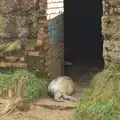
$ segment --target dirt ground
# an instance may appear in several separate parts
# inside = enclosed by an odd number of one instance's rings
[[[73,95],[73,96],[77,98],[77,101],[75,102],[66,101],[62,102],[57,102],[52,99],[47,97],[45,98],[43,98],[37,101],[38,102],[34,103],[38,105],[31,105],[31,109],[29,111],[22,113],[18,112],[18,113],[16,112],[8,116],[3,116],[5,117],[0,118],[0,120],[75,120],[75,109],[77,105],[77,103],[81,98],[83,94],[84,87],[86,87],[86,83],[90,83],[88,82],[92,79],[91,78],[86,72],[86,68],[84,67],[74,66],[71,72],[71,67],[68,72],[68,76],[69,76],[75,80],[79,81],[80,83],[77,84],[76,91]],[[81,86],[81,81],[83,84],[83,86]],[[70,70],[70,74],[69,72]],[[74,74],[71,74],[72,73]]]
[[[43,98],[39,100],[34,104],[38,104],[36,105],[31,105],[31,109],[29,111],[22,113],[18,112],[18,113],[16,112],[10,115],[5,116],[0,118],[0,120],[75,120],[75,108],[77,104],[77,102],[71,102],[67,101],[61,102],[56,102],[50,98]],[[72,95],[77,98],[77,101],[82,97],[83,93],[83,88],[79,87],[77,87],[76,90],[75,94]],[[48,107],[50,108],[46,107],[48,108],[45,107],[46,105],[49,106],[53,105],[56,106],[54,110],[53,107]],[[67,109],[68,108],[65,107],[71,107]],[[66,108],[66,109],[62,109],[62,108]],[[37,106],[40,105],[42,106]]]

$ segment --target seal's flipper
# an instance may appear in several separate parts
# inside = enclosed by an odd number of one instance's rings
[[[76,101],[76,98],[71,96],[65,95],[66,94],[62,95],[65,100],[68,100],[74,102]]]
[[[55,101],[62,102],[65,100],[63,99],[61,94],[60,93],[56,93],[58,94],[55,94],[54,99]]]

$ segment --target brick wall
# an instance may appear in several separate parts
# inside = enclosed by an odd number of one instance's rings
[[[41,34],[43,34],[48,31],[46,27],[47,25],[46,13],[47,1],[43,0],[1,0],[0,5],[0,43],[4,43],[13,42],[17,40],[23,41],[21,42],[24,43],[24,48],[21,48],[21,50],[12,52],[4,52],[4,53],[0,55],[0,67],[12,67],[10,66],[20,67],[33,66],[37,68],[44,69],[45,69],[45,67],[44,62],[45,62],[43,53],[44,54],[46,54],[46,52],[43,48],[43,46],[36,46],[35,44],[36,40],[41,39]],[[1,50],[0,52],[2,53],[3,51]],[[39,65],[38,63],[39,60]],[[32,55],[32,59],[31,57]]]
[[[22,43],[22,48],[18,51],[6,52],[2,52],[4,51],[0,49],[0,68],[2,67],[6,68],[11,67],[34,67],[32,68],[48,71],[54,71],[51,73],[55,73],[57,76],[59,72],[60,74],[61,72],[61,63],[63,67],[63,42],[64,41],[60,42],[62,38],[55,36],[59,33],[53,35],[54,30],[53,32],[49,32],[49,36],[48,33],[48,22],[53,20],[50,20],[51,13],[52,15],[51,19],[52,19],[64,11],[58,12],[60,11],[56,12],[57,7],[63,10],[63,3],[61,7],[62,2],[55,1],[54,7],[52,3],[51,7],[50,4],[51,0],[1,0],[0,5],[0,44],[3,43],[7,43],[17,41],[15,40],[20,40]],[[45,50],[45,46],[36,45],[36,40],[47,40],[48,49],[47,47]],[[55,56],[51,56],[55,53],[51,52],[53,48],[52,49],[51,44],[56,48],[56,52],[57,52]],[[48,41],[54,41],[53,38],[55,38],[56,43],[52,42],[50,45]],[[47,38],[43,38],[43,35],[48,35],[49,39]],[[50,12],[52,5],[54,8],[55,5],[55,9]],[[53,68],[53,63],[54,67],[58,65],[59,66],[54,69],[50,69]],[[56,72],[58,68],[60,70],[57,74]],[[59,7],[57,2],[58,3],[60,3]],[[57,22],[54,23],[57,24]],[[48,18],[49,15],[49,20]],[[59,38],[60,40],[57,39]]]

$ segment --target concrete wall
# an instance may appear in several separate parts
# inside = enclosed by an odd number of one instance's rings
[[[104,11],[102,19],[102,33],[104,37],[104,56],[106,64],[112,62],[116,64],[120,64],[120,0],[103,0],[103,9]]]
[[[38,27],[41,27],[41,23],[43,23],[46,19],[46,2],[43,0],[1,0],[0,5],[0,39],[6,39],[10,40],[21,39],[25,38],[26,39],[33,39],[39,37],[39,34],[41,29],[38,29]]]

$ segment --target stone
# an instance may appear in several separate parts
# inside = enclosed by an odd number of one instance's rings
[[[1,0],[0,6],[2,7],[0,7],[2,12],[2,13],[6,14],[4,13],[9,13],[21,11],[25,11],[25,12],[31,9],[36,8],[36,6],[38,6],[37,2],[39,1],[37,0]]]
[[[46,61],[44,65],[47,66],[48,66],[48,61]]]
[[[5,61],[14,62],[19,61],[19,57],[12,56],[8,56],[4,58],[7,60]]]
[[[105,61],[105,63],[119,63],[120,65],[120,56],[119,58],[120,54],[120,26],[119,28],[120,24],[120,1],[118,0],[103,0],[103,11],[104,13],[102,19],[102,33],[104,37],[104,46],[103,50]]]
[[[40,54],[40,52],[38,51],[29,51],[28,54],[30,56],[39,56]]]
[[[4,68],[11,67],[12,65],[12,63],[1,61],[0,62],[0,69],[1,67]]]
[[[17,36],[17,31],[18,33],[17,28],[16,17],[12,15],[4,15],[3,20],[4,18],[4,22],[2,27],[2,31],[0,36],[3,38],[7,38],[5,37],[12,38],[16,38]]]
[[[40,55],[40,58],[44,58],[45,56],[44,52],[43,54],[42,52]]]
[[[46,61],[44,59],[40,59],[40,63],[44,63]]]
[[[12,66],[15,67],[27,67],[27,63],[15,62],[17,63],[12,63]]]
[[[9,13],[13,11],[14,10],[15,0],[1,0],[0,3],[0,7],[1,5],[0,9],[2,13]],[[17,1],[18,3],[18,0]]]
[[[4,29],[4,18],[0,13],[0,33],[2,33]]]
[[[25,57],[20,57],[20,62],[25,62]]]
[[[45,66],[44,68],[44,64],[39,64],[35,66],[37,67],[35,68],[41,69],[39,70],[44,70]]]
[[[45,72],[48,72],[48,67],[45,67]]]
[[[26,51],[31,51],[35,50],[35,47],[32,45],[26,45],[25,48]]]

